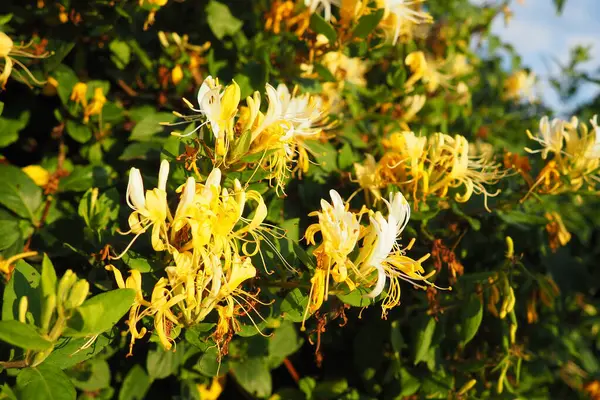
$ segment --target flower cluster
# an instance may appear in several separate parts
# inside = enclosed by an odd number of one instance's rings
[[[194,177],[189,177],[184,185],[179,188],[179,202],[173,214],[170,209],[167,200],[167,180],[169,172],[169,162],[163,161],[160,168],[157,188],[145,191],[140,171],[135,168],[131,169],[127,191],[127,203],[133,211],[129,217],[129,232],[136,235],[122,255],[113,258],[120,258],[141,234],[151,230],[151,243],[154,251],[169,253],[166,276],[161,277],[155,285],[150,300],[143,297],[141,273],[132,269],[126,282],[119,271],[112,265],[106,268],[113,272],[119,287],[135,289],[137,293],[136,300],[130,311],[128,323],[132,337],[131,344],[146,334],[146,328],[138,328],[139,321],[146,316],[152,316],[156,332],[164,348],[170,348],[172,339],[169,335],[169,326],[190,326],[201,322],[214,309],[218,310],[220,322],[215,335],[222,336],[235,326],[234,315],[237,308],[255,308],[246,298],[256,299],[241,288],[242,284],[257,274],[250,257],[260,253],[261,242],[271,232],[262,225],[268,210],[259,192],[244,189],[238,180],[234,181],[232,189],[222,188],[221,183],[221,171],[215,167],[203,183],[197,183]],[[252,218],[243,217],[249,201],[256,204]]]
[[[330,292],[330,286],[340,290],[353,291],[363,288],[369,291],[364,295],[369,298],[377,298],[384,290],[389,279],[389,287],[382,304],[382,316],[386,317],[388,310],[400,304],[400,280],[408,281],[415,287],[423,288],[434,285],[427,280],[435,271],[426,275],[421,264],[430,257],[429,253],[417,260],[407,257],[405,253],[413,247],[414,239],[404,249],[397,243],[410,218],[410,206],[400,192],[390,194],[389,201],[384,199],[387,210],[387,218],[381,212],[363,208],[357,213],[349,211],[349,207],[335,190],[330,190],[331,203],[321,199],[321,210],[310,214],[318,217],[319,222],[308,227],[305,234],[308,244],[316,245],[315,235],[320,231],[322,239],[313,252],[318,261],[312,277],[308,304],[304,318],[318,310]],[[359,224],[363,214],[368,216],[370,224],[366,226]]]
[[[583,187],[591,191],[596,191],[596,186],[600,179],[598,172],[600,165],[600,129],[597,122],[597,115],[590,120],[593,129],[589,130],[586,124],[579,121],[577,117],[573,117],[568,121],[556,118],[551,121],[547,117],[543,117],[540,122],[538,135],[534,136],[531,132],[527,131],[528,137],[542,145],[541,149],[533,150],[529,148],[524,149],[530,153],[540,153],[545,163],[531,189],[535,189],[541,193],[555,194],[577,191]]]
[[[209,76],[204,81],[197,94],[198,109],[186,100],[188,107],[201,116],[185,116],[175,113],[184,119],[183,124],[201,119],[202,123],[189,133],[179,136],[187,136],[199,130],[205,125],[209,125],[214,139],[215,152],[214,165],[231,165],[236,163],[249,164],[243,160],[257,154],[259,166],[269,171],[268,177],[274,180],[278,191],[283,191],[286,179],[294,172],[306,172],[309,167],[309,154],[308,141],[321,139],[323,131],[330,126],[327,120],[329,112],[328,103],[319,97],[308,94],[299,94],[296,87],[291,92],[285,84],[279,84],[276,88],[267,83],[266,94],[268,101],[268,108],[264,113],[260,110],[261,96],[258,91],[246,98],[246,106],[240,106],[240,88],[235,81],[224,88],[218,80]]]
[[[507,174],[499,165],[492,160],[491,155],[485,152],[475,153],[466,138],[460,135],[451,136],[439,132],[429,137],[418,136],[408,130],[393,134],[382,142],[387,151],[377,164],[372,156],[368,156],[364,165],[354,165],[360,186],[372,192],[378,200],[380,189],[391,183],[397,186],[405,193],[410,193],[414,202],[424,201],[433,194],[443,198],[452,189],[462,189],[463,193],[457,193],[453,196],[457,202],[467,202],[473,194],[483,194],[487,209],[487,196],[496,196],[500,191],[488,192],[485,185],[492,185]]]

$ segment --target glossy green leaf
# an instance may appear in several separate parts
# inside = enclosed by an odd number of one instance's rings
[[[68,321],[68,328],[63,335],[71,337],[79,337],[92,336],[109,330],[123,317],[130,308],[135,298],[135,291],[132,289],[117,289],[111,291],[99,294],[87,300],[77,309],[77,313]]]
[[[51,400],[74,400],[76,397],[76,391],[68,376],[56,366],[44,363],[36,367],[24,368],[17,376],[17,384],[16,388],[20,399]]]
[[[44,350],[48,349],[52,346],[52,342],[48,340],[38,333],[35,327],[15,320],[8,320],[4,321],[0,321],[0,340],[10,344],[24,349],[33,350]]]
[[[25,173],[18,168],[10,165],[0,164],[0,182],[3,182],[0,186],[0,204],[21,217],[28,219],[33,222],[37,220],[35,214],[42,202],[42,189],[35,184]]]

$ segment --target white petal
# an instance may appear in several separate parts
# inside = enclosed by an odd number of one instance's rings
[[[145,207],[145,196],[143,182],[141,174],[139,169],[135,168],[131,168],[129,176],[129,180],[127,190],[127,198],[131,201],[130,207],[137,210],[144,209]]]
[[[365,297],[372,298],[374,298],[380,295],[385,287],[386,277],[383,267],[380,265],[376,266],[374,266],[377,270],[378,278],[377,276],[377,281],[373,289],[370,293],[366,294]]]
[[[166,185],[169,173],[170,166],[168,161],[164,159],[161,163],[159,171],[158,188],[159,189],[165,191],[166,191]]]

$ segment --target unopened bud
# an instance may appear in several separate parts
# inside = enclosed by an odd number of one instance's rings
[[[26,316],[28,309],[28,300],[27,296],[22,296],[19,302],[18,315],[18,320],[23,323],[26,323]]]
[[[513,344],[515,343],[516,338],[516,334],[518,326],[515,324],[511,324],[509,329],[510,339],[510,343]]]
[[[89,292],[89,283],[83,279],[76,282],[73,286],[65,303],[65,309],[73,309],[79,307],[85,300]]]
[[[473,388],[477,381],[476,379],[472,379],[470,380],[462,386],[458,392],[459,395],[463,395],[464,394],[472,388]]]
[[[77,281],[77,277],[75,273],[71,270],[67,270],[59,282],[57,292],[57,301],[58,305],[62,307],[64,302],[65,302],[70,289],[75,283]]]
[[[512,238],[509,236],[508,235],[505,239],[507,247],[507,251],[506,256],[508,259],[512,259],[514,255],[514,244]]]
[[[43,333],[48,333],[52,319],[53,314],[56,308],[56,295],[53,293],[46,297],[44,303],[42,307],[41,316],[41,321],[40,325],[42,329]]]

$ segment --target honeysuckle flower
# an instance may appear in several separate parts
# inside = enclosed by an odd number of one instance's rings
[[[536,79],[535,73],[522,70],[517,71],[507,78],[504,84],[503,98],[506,100],[511,100],[520,101],[525,99],[532,103],[536,101],[536,97],[534,91]]]
[[[81,104],[86,109],[88,104],[87,99],[87,93],[88,87],[86,83],[82,82],[77,82],[73,87],[70,97],[70,101],[74,101],[77,105]]]
[[[95,88],[92,100],[84,109],[84,115],[83,122],[86,123],[88,122],[90,117],[92,116],[101,114],[103,107],[107,100],[103,92],[103,89],[99,87]]]
[[[184,135],[172,133],[177,136],[190,136],[209,123],[215,139],[216,152],[218,156],[223,156],[226,154],[229,142],[233,139],[235,120],[237,113],[241,94],[240,89],[235,80],[223,90],[218,80],[210,76],[206,77],[197,93],[198,108],[196,108],[187,99],[183,99],[186,104],[191,110],[200,114],[200,116],[187,116],[174,112],[175,115],[184,119],[183,121],[168,125],[188,124],[190,122],[205,118],[206,120],[190,132]]]
[[[343,52],[339,51],[337,52],[327,52],[321,60],[322,64],[335,76],[338,81],[343,82],[347,82],[362,87],[366,86],[366,80],[364,76],[368,68],[368,64],[362,59],[357,57],[353,58],[346,56]]]
[[[546,230],[548,234],[550,247],[553,252],[557,250],[558,248],[566,245],[571,239],[571,235],[565,226],[563,221],[559,213],[553,211],[545,213],[545,217],[548,221],[546,226]]]
[[[30,165],[22,168],[22,170],[34,181],[36,185],[41,187],[46,186],[50,178],[50,173],[45,169],[39,165]]]
[[[597,119],[595,115],[590,121],[592,127],[591,131],[585,123],[580,123],[576,117],[572,117],[570,121],[555,119],[548,123],[548,117],[543,117],[540,122],[539,134],[535,136],[527,131],[529,138],[541,144],[542,148],[538,150],[524,149],[530,153],[541,153],[542,159],[546,159],[551,152],[553,156],[540,172],[536,181],[530,188],[530,192],[537,187],[544,193],[556,193],[579,190],[585,183],[593,191],[600,180],[598,173],[600,166],[600,159],[599,130],[597,124]],[[561,177],[567,178],[565,181]]]
[[[421,80],[425,84],[425,88],[428,93],[432,93],[436,91],[439,86],[448,87],[451,76],[442,72],[443,67],[442,62],[432,59],[428,59],[422,51],[416,51],[407,55],[405,59],[405,63],[410,69],[412,73],[411,77],[404,84],[407,89],[412,89],[415,83]]]
[[[399,39],[403,26],[409,24],[413,24],[432,23],[433,19],[430,14],[418,10],[417,6],[425,0],[376,0],[378,8],[384,8],[384,16],[379,25],[386,31],[388,37],[392,38],[392,44],[395,45]]]
[[[141,308],[144,307],[147,309],[151,307],[151,303],[145,300],[142,291],[142,280],[141,273],[135,269],[130,269],[130,275],[125,282],[120,271],[112,265],[109,265],[104,268],[109,271],[113,272],[117,286],[122,289],[127,288],[135,290],[136,296],[133,304],[129,312],[127,323],[131,336],[129,354],[127,355],[132,355],[132,349],[136,339],[141,339],[147,333],[147,329],[144,327],[138,330],[138,324],[143,317],[149,313],[148,311],[141,312]]]
[[[408,124],[415,119],[416,115],[424,106],[426,102],[426,95],[414,95],[412,96],[408,96],[403,99],[403,111],[400,123],[403,130],[410,131]]]
[[[371,193],[377,202],[381,197],[381,193],[380,189],[384,186],[379,171],[379,166],[374,157],[370,154],[366,154],[364,164],[355,163],[354,166],[357,181],[362,189],[364,189],[366,193]],[[366,203],[369,203],[368,199]]]
[[[217,400],[221,394],[224,388],[224,382],[225,377],[214,377],[209,384],[198,384],[197,387],[199,398],[202,400]]]
[[[127,204],[133,210],[128,219],[130,231],[136,235],[124,251],[118,258],[122,257],[137,238],[148,229],[152,226],[152,246],[157,251],[165,250],[168,246],[167,233],[167,218],[172,219],[167,204],[166,184],[169,172],[169,161],[163,160],[160,165],[158,184],[157,188],[150,190],[144,191],[143,181],[140,170],[134,167],[130,171],[126,197]]]
[[[350,212],[337,191],[330,189],[331,204],[322,198],[321,203],[321,210],[308,215],[318,217],[319,222],[308,227],[304,236],[309,244],[315,244],[315,234],[321,232],[322,242],[314,252],[317,259],[318,264],[311,281],[310,299],[304,315],[304,321],[309,313],[312,313],[319,309],[323,302],[328,297],[330,276],[338,283],[345,282],[351,287],[355,286],[348,279],[348,267],[352,268],[351,263],[348,259],[348,255],[354,250],[360,235],[360,225],[356,214]]]
[[[404,249],[399,246],[398,241],[410,218],[410,206],[400,192],[390,193],[389,200],[383,199],[388,209],[387,219],[379,212],[370,212],[370,226],[368,232],[364,237],[361,249],[355,263],[362,277],[368,277],[371,271],[375,270],[377,277],[374,283],[366,285],[372,289],[366,296],[372,298],[379,296],[383,291],[389,279],[389,290],[382,303],[382,317],[386,316],[388,310],[398,305],[400,301],[400,280],[408,281],[415,287],[424,288],[434,285],[427,280],[435,271],[425,275],[421,264],[430,257],[429,253],[415,261],[404,253],[412,248],[414,240]]]
[[[37,80],[29,70],[18,58],[28,58],[37,59],[49,57],[49,53],[46,52],[40,55],[37,55],[27,50],[31,46],[32,42],[25,46],[15,45],[12,39],[5,33],[0,30],[0,60],[4,61],[4,65],[0,73],[0,89],[5,89],[5,85],[12,73],[16,74],[18,79],[29,86],[31,86],[30,81],[37,85],[42,85],[46,82]],[[16,66],[20,67],[21,71],[16,70]]]
[[[389,150],[380,161],[381,175],[385,181],[391,182],[401,187],[405,193],[412,193],[413,200],[425,199],[428,195],[435,193],[441,197],[445,197],[450,188],[464,188],[464,194],[455,194],[455,200],[461,202],[468,201],[473,194],[483,194],[486,208],[488,197],[497,195],[499,191],[491,193],[485,187],[489,185],[493,185],[507,173],[485,153],[474,154],[470,152],[469,142],[461,135],[450,136],[438,132],[429,138],[415,136],[412,132],[395,133],[383,143]]]

